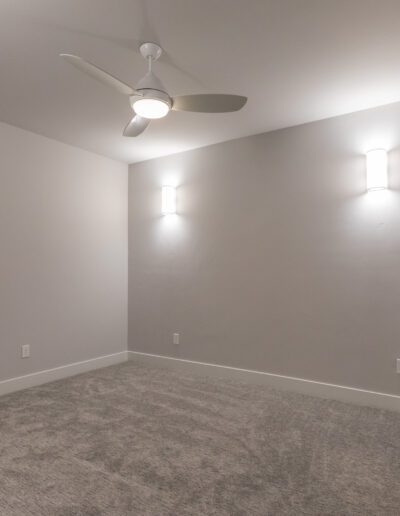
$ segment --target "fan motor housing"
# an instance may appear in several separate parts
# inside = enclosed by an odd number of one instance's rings
[[[130,96],[130,103],[133,108],[135,102],[142,98],[154,99],[165,102],[168,106],[170,110],[172,106],[172,101],[168,94],[162,91],[148,88],[144,88],[136,90],[143,94],[142,97],[135,95]]]

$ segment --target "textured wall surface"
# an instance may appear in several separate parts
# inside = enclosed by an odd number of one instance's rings
[[[391,393],[400,393],[400,375],[395,374],[395,360],[400,354],[400,125],[400,103],[385,107],[229,142],[132,165],[129,176],[129,346],[133,350],[229,365]],[[390,190],[366,194],[365,153],[368,149],[382,146],[391,150],[389,157]],[[178,184],[178,215],[165,217],[160,216],[160,188],[163,183]],[[172,345],[172,332],[181,333],[181,345]]]
[[[0,380],[121,351],[126,349],[127,251],[127,165],[0,123]],[[21,344],[31,344],[31,358],[21,360],[20,355]]]

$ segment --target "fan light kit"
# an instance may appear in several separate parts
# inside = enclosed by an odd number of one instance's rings
[[[137,87],[133,88],[95,65],[77,56],[69,54],[60,54],[60,56],[80,70],[90,75],[104,84],[112,87],[122,94],[128,96],[135,115],[125,128],[123,135],[131,137],[139,136],[147,127],[151,120],[165,117],[170,110],[206,113],[222,113],[238,111],[245,105],[247,98],[239,95],[213,94],[199,94],[170,97],[161,81],[152,71],[152,64],[159,59],[162,54],[162,48],[156,43],[147,42],[142,44],[139,49],[142,56],[148,63],[148,70],[145,76],[138,82]]]
[[[142,117],[150,119],[157,119],[165,117],[169,113],[170,108],[166,102],[157,99],[143,98],[135,101],[132,106],[136,114]]]

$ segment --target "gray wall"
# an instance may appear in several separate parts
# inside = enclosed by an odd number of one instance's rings
[[[385,107],[216,145],[130,166],[129,192],[129,348],[133,350],[234,366],[392,393],[400,393],[399,375],[395,374],[395,360],[400,354],[400,103]],[[365,190],[365,151],[376,146],[392,149],[389,158],[391,190],[367,194]],[[178,216],[160,217],[160,187],[164,183],[178,183]],[[172,334],[175,330],[181,333],[181,345],[177,348],[172,345]]]
[[[126,349],[127,328],[127,165],[3,124],[0,125],[0,380],[120,351]],[[32,357],[28,359],[20,359],[21,344],[30,344]]]

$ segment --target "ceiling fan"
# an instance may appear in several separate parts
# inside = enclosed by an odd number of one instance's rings
[[[247,98],[239,95],[213,94],[201,94],[170,97],[162,83],[152,70],[152,63],[160,58],[163,49],[158,45],[147,41],[140,46],[140,53],[148,62],[148,72],[138,83],[135,89],[93,64],[77,56],[69,54],[59,54],[69,63],[103,83],[112,87],[122,94],[129,96],[130,103],[135,114],[124,130],[124,136],[133,137],[140,135],[146,128],[152,119],[158,119],[166,116],[170,110],[209,113],[222,113],[238,111],[245,105]]]

